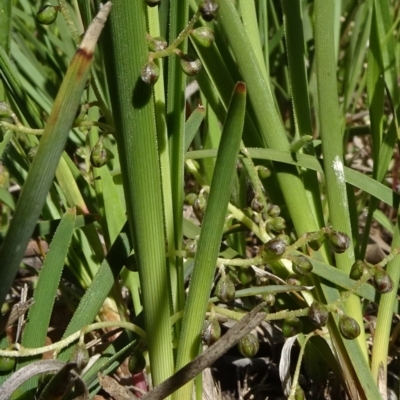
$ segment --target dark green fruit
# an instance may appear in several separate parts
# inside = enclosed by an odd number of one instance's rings
[[[308,318],[312,321],[311,322],[318,327],[322,327],[325,326],[328,320],[329,316],[329,312],[327,308],[324,304],[314,301],[309,308],[308,314]]]
[[[10,117],[13,113],[8,103],[1,101],[0,104],[0,118],[6,118]]]
[[[213,20],[217,14],[219,9],[219,4],[214,0],[204,0],[200,3],[199,8],[199,10],[202,17],[205,21],[209,22]]]
[[[148,61],[143,67],[141,73],[141,77],[142,81],[149,85],[154,85],[158,80],[160,75],[160,71],[158,65],[153,61]]]
[[[310,260],[306,257],[302,255],[299,255],[292,257],[292,269],[294,273],[299,275],[304,276],[308,275],[313,269],[313,267]]]
[[[250,333],[246,335],[240,340],[238,344],[238,348],[240,352],[244,357],[248,357],[250,358],[256,355],[259,349],[259,344],[258,340],[255,335],[254,335]]]
[[[99,168],[105,165],[107,162],[108,157],[106,148],[102,140],[99,140],[95,145],[92,150],[91,152],[90,159],[92,166],[96,168]]]
[[[144,356],[142,352],[138,350],[137,350],[129,357],[128,364],[128,368],[130,373],[134,375],[139,373],[142,372],[146,365],[146,361]]]
[[[0,372],[6,372],[10,371],[14,368],[16,363],[16,359],[12,357],[0,357]]]
[[[350,340],[354,339],[358,337],[360,333],[360,327],[356,320],[346,315],[341,315],[339,318],[339,330],[343,337]]]
[[[361,260],[356,260],[353,265],[352,264],[351,270],[349,275],[351,279],[356,280],[357,280],[361,279],[364,274],[369,274],[370,267],[367,263]]]
[[[393,282],[391,278],[384,269],[378,269],[374,272],[373,279],[373,284],[375,288],[379,293],[383,294],[392,291],[393,287]]]
[[[225,275],[226,276],[221,276],[221,277],[218,282],[215,289],[215,294],[220,301],[224,302],[228,302],[234,299],[235,297],[235,286],[233,282],[229,276]]]
[[[249,285],[254,279],[255,277],[255,273],[253,269],[249,267],[243,268],[239,267],[237,271],[237,276],[243,286]]]
[[[262,201],[259,197],[254,197],[252,201],[251,202],[251,209],[256,212],[260,212],[262,211],[264,207],[264,203]]]
[[[350,244],[350,238],[345,233],[337,231],[331,231],[328,236],[329,240],[329,242],[334,252],[340,254],[344,252],[349,248]]]
[[[41,24],[45,25],[49,25],[53,23],[56,20],[59,8],[57,6],[49,5],[51,4],[46,4],[40,8],[36,15],[36,21]]]
[[[267,255],[274,256],[281,256],[285,251],[287,246],[285,241],[278,237],[277,237],[268,241],[264,246],[264,251]]]
[[[325,241],[325,237],[326,236],[322,235],[317,239],[315,239],[308,242],[308,245],[312,250],[317,251],[318,251],[324,242]]]
[[[204,26],[195,29],[190,32],[191,36],[196,43],[203,47],[209,47],[214,43],[215,39],[213,30],[208,27]]]
[[[221,336],[221,328],[218,321],[214,318],[208,320],[206,320],[204,324],[202,335],[202,337],[205,343],[209,346],[216,342]]]
[[[185,54],[180,57],[180,64],[183,71],[186,75],[190,76],[194,76],[198,74],[202,67],[201,61],[197,57],[187,54]]]
[[[282,328],[282,332],[284,336],[284,337],[288,338],[293,336],[301,332],[303,328],[303,324],[301,320],[299,318],[295,317],[288,317],[283,321]]]
[[[149,51],[155,52],[163,50],[168,47],[168,43],[167,42],[164,38],[160,37],[153,37],[148,40],[148,47]]]

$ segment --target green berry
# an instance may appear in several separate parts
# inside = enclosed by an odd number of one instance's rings
[[[217,319],[213,318],[212,319],[206,320],[204,324],[202,335],[204,342],[209,346],[216,342],[221,336],[221,328]]]
[[[152,38],[148,40],[148,50],[154,52],[164,50],[168,45],[167,41],[164,38],[160,37],[152,37]]]
[[[330,244],[334,252],[340,254],[344,252],[349,248],[350,244],[350,238],[345,233],[337,231],[331,231],[328,236]]]
[[[389,293],[393,288],[393,282],[391,278],[384,269],[378,269],[374,272],[373,279],[373,284],[378,293],[382,294],[387,293]]]
[[[308,275],[313,269],[313,267],[310,260],[306,257],[302,255],[299,255],[292,257],[292,269],[294,273],[299,275],[304,276]]]
[[[13,113],[8,103],[1,101],[0,104],[0,118],[9,118]]]
[[[130,373],[134,375],[139,373],[142,372],[146,365],[146,361],[144,356],[142,352],[138,350],[137,350],[133,352],[133,354],[129,357],[128,364],[128,368]]]
[[[190,76],[194,76],[198,74],[202,67],[201,61],[197,57],[187,54],[183,54],[180,58],[180,64],[183,71],[186,75]]]
[[[267,167],[263,166],[258,166],[257,169],[258,174],[260,178],[261,179],[265,179],[271,176],[271,172]]]
[[[49,25],[53,23],[56,20],[58,12],[58,8],[59,7],[48,4],[46,4],[40,8],[36,15],[36,21],[41,24],[44,25]]]
[[[196,43],[203,47],[209,47],[214,43],[215,39],[213,30],[206,26],[202,26],[191,31],[191,36]]]
[[[301,320],[299,318],[295,317],[288,317],[283,321],[282,328],[282,332],[284,336],[284,337],[288,338],[293,336],[301,332],[303,328],[303,324]]]
[[[360,332],[360,327],[356,320],[346,315],[341,315],[339,318],[339,330],[342,336],[347,339],[351,340],[356,338],[359,336]]]
[[[220,301],[224,302],[228,302],[234,299],[235,297],[235,286],[233,282],[229,276],[225,275],[226,276],[221,276],[221,277],[218,282],[215,289],[215,294]]]
[[[238,348],[241,354],[245,357],[250,357],[248,358],[254,357],[257,353],[259,349],[259,344],[258,340],[256,336],[250,333],[246,335],[239,341],[238,346]]]
[[[214,0],[204,0],[200,3],[199,8],[199,10],[202,17],[205,21],[209,22],[213,20],[218,12],[219,8],[219,4]]]
[[[351,270],[349,275],[351,279],[356,280],[357,280],[361,279],[364,274],[369,274],[370,268],[370,266],[365,262],[361,260],[356,260],[353,265],[352,264]]]
[[[15,367],[16,361],[16,359],[12,357],[0,357],[0,372],[7,372],[11,371]]]
[[[285,251],[287,246],[285,241],[278,237],[277,237],[268,241],[264,246],[264,251],[266,255],[273,256],[281,256]]]
[[[107,163],[108,156],[107,151],[103,142],[104,141],[100,139],[95,145],[92,150],[91,152],[90,159],[92,166],[96,168],[99,168],[103,166]]]

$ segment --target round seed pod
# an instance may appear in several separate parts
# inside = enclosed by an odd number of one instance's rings
[[[49,25],[51,24],[56,20],[58,12],[58,7],[48,4],[42,6],[39,10],[36,15],[36,21],[40,24],[45,25]]]
[[[393,287],[393,282],[391,278],[384,269],[377,269],[374,273],[372,281],[374,286],[377,291],[378,292],[382,294],[392,291]]]
[[[161,2],[161,0],[146,0],[146,4],[150,7],[154,7],[159,5]]]
[[[75,348],[70,361],[76,363],[78,369],[81,371],[85,368],[89,361],[89,353],[85,345],[81,343],[79,343]]]
[[[342,336],[347,339],[351,340],[356,338],[359,336],[360,332],[360,327],[356,320],[347,315],[341,315],[339,318],[339,330]]]
[[[17,360],[13,357],[0,357],[0,372],[7,372],[11,371],[15,367],[16,361]]]
[[[290,274],[286,280],[287,284],[293,286],[301,286],[301,280],[299,276],[300,275],[292,274],[291,275]]]
[[[99,168],[103,166],[107,163],[107,157],[108,159],[107,151],[103,142],[104,141],[100,139],[95,145],[93,148],[91,152],[90,159],[92,166],[96,168]]]
[[[228,302],[234,299],[235,297],[235,286],[233,282],[229,276],[225,275],[226,276],[221,276],[221,277],[218,282],[215,289],[215,294],[220,301],[224,302]]]
[[[268,241],[264,246],[264,251],[267,255],[274,256],[281,256],[285,251],[287,246],[284,240],[282,240],[279,236]]]
[[[283,321],[282,328],[282,332],[284,336],[284,337],[288,338],[293,336],[301,332],[303,328],[303,324],[301,320],[299,318],[295,317],[288,317]]]
[[[133,352],[129,358],[128,362],[128,366],[129,372],[133,375],[137,374],[141,372],[142,372],[146,365],[146,361],[144,356],[142,352],[139,350],[137,350]]]
[[[194,76],[198,74],[202,67],[201,61],[197,57],[187,54],[183,54],[185,55],[180,56],[180,64],[183,71],[186,75],[190,76]]]
[[[214,0],[203,0],[199,5],[199,10],[202,17],[205,21],[209,22],[213,20],[217,14],[219,9],[219,4]]]
[[[313,269],[313,267],[309,259],[306,257],[302,255],[297,255],[299,256],[294,256],[292,259],[292,269],[294,273],[299,275],[304,276],[308,275]]]
[[[8,103],[1,101],[0,104],[0,118],[10,118],[13,113]]]
[[[331,245],[333,251],[336,253],[340,254],[344,252],[349,248],[350,244],[350,238],[345,233],[337,231],[331,231],[328,236],[330,245]]]
[[[270,205],[267,211],[268,215],[272,218],[278,217],[280,215],[281,211],[280,207],[277,205]]]
[[[369,267],[367,263],[361,260],[356,260],[353,265],[352,264],[351,270],[349,275],[351,279],[355,280],[359,280],[365,274],[369,274],[370,267]]]
[[[274,306],[276,299],[275,295],[271,293],[267,293],[263,295],[262,294],[262,298],[264,302],[265,302],[267,307],[271,307]]]
[[[141,77],[142,81],[149,85],[153,85],[158,81],[160,74],[160,70],[157,64],[153,61],[148,61],[143,67],[141,71]]]
[[[190,34],[194,41],[201,46],[206,48],[211,46],[214,42],[215,38],[213,30],[206,26],[203,26],[192,30]]]
[[[317,301],[314,301],[309,308],[308,314],[308,318],[310,319],[312,323],[318,327],[322,327],[325,326],[328,320],[329,316],[329,312],[327,306]]]
[[[258,166],[257,169],[258,174],[260,179],[265,179],[271,176],[271,172],[267,167],[263,166]]]
[[[168,43],[167,42],[164,38],[160,37],[153,37],[149,40],[148,41],[148,50],[154,52],[163,50],[168,47]]]
[[[254,357],[257,353],[259,349],[259,344],[258,340],[256,336],[250,333],[246,335],[239,341],[238,346],[238,348],[240,352],[244,357],[248,357],[249,358]]]
[[[325,236],[323,235],[317,239],[312,240],[308,242],[308,245],[312,250],[317,251],[318,251],[324,242],[325,240]]]
[[[217,319],[213,318],[210,319],[205,321],[204,324],[202,333],[202,337],[205,343],[209,346],[216,342],[221,336],[221,328]]]
[[[278,232],[284,230],[286,227],[286,222],[284,219],[284,218],[277,216],[279,217],[272,218],[269,220],[268,225],[269,229],[274,230],[272,231]]]
[[[262,201],[259,197],[254,197],[251,202],[251,209],[256,212],[260,212],[262,211],[264,207],[264,203]]]

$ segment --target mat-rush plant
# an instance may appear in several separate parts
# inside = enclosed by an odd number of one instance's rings
[[[239,348],[244,355],[255,354],[254,337],[247,335],[260,319],[279,322],[287,339],[283,354],[287,354],[297,339],[301,349],[291,387],[283,387],[288,397],[301,396],[298,380],[302,360],[314,381],[311,358],[329,364],[350,398],[385,399],[389,337],[400,272],[397,248],[400,244],[398,227],[378,211],[379,200],[397,210],[398,195],[380,182],[385,181],[396,139],[399,98],[396,73],[395,6],[374,0],[339,2],[332,0],[299,1],[227,0],[141,1],[115,0],[91,69],[84,62],[76,68],[81,49],[66,70],[83,33],[96,13],[87,0],[43,7],[38,17],[43,26],[33,19],[38,9],[27,0],[14,4],[0,0],[6,30],[0,29],[1,122],[4,189],[0,191],[3,236],[0,252],[0,300],[4,303],[31,237],[42,237],[51,244],[34,288],[34,302],[19,347],[4,336],[2,356],[7,358],[0,395],[31,398],[39,383],[34,378],[38,373],[59,371],[42,392],[43,399],[66,379],[75,365],[65,364],[77,346],[73,359],[79,372],[86,357],[87,332],[115,327],[125,330],[80,378],[92,397],[101,388],[113,390],[104,376],[115,370],[130,353],[132,374],[143,369],[143,352],[148,350],[150,379],[155,387],[145,398],[191,399],[192,383],[182,386],[241,338]],[[363,261],[374,218],[393,233],[392,256],[373,266]],[[373,170],[370,178],[344,165],[353,136],[362,132],[372,145]],[[61,341],[43,348],[57,290],[74,313]],[[378,305],[376,328],[369,349],[361,309],[371,301]],[[244,322],[219,340],[214,325],[224,317]],[[248,313],[257,322],[251,326],[242,311],[258,304],[257,296],[263,296],[270,314]],[[205,313],[212,328],[204,332],[204,340],[213,347],[192,365],[188,363],[199,354]],[[195,97],[185,98],[186,75],[195,75],[200,89]],[[246,257],[246,239],[252,234],[260,250],[252,257]],[[130,323],[120,286],[127,286],[132,300]],[[199,221],[201,229],[190,219],[183,219],[185,198]],[[16,182],[23,188],[16,205],[6,186]],[[58,361],[37,361],[37,356],[48,350],[57,352]],[[370,125],[352,126],[360,109],[369,117]],[[364,208],[368,207],[363,235],[359,236],[358,219]],[[290,365],[284,355],[280,363],[286,379]],[[194,189],[185,197],[184,190],[195,182]],[[196,382],[197,395],[201,396],[201,379]],[[245,197],[250,187],[253,197],[249,203]],[[190,275],[189,291],[184,280]],[[185,168],[191,178],[184,179]]]

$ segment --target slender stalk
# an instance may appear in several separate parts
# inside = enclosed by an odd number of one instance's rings
[[[151,87],[142,82],[140,78],[142,67],[146,63],[148,55],[146,36],[146,4],[142,1],[132,1],[116,0],[105,37],[103,51],[116,130],[116,135],[126,202],[129,226],[133,239],[143,298],[143,308],[146,332],[148,332],[148,342],[153,384],[158,384],[173,374],[173,366],[171,332],[169,322],[170,310],[168,298],[169,283],[166,266],[163,212],[163,205],[157,146],[157,136]]]

